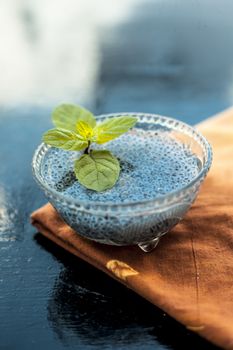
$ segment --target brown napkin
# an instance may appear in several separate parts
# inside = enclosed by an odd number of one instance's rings
[[[168,234],[164,236],[156,249],[150,253],[142,253],[138,247],[118,247],[102,245],[82,238],[63,222],[53,207],[49,203],[32,214],[32,223],[40,232],[59,245],[120,281],[182,323],[188,328],[198,333],[212,342],[226,349],[233,349],[233,109],[229,109],[221,114],[202,123],[198,127],[206,136],[214,148],[214,160],[212,168],[202,188],[197,200],[182,222],[178,225]]]

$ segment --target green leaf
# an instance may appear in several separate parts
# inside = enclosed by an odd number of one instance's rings
[[[75,173],[78,180],[81,184],[87,188],[100,192],[113,187],[119,177],[120,167],[118,160],[109,151],[105,150],[93,150],[89,154],[85,154],[80,157],[75,163]]]
[[[62,129],[51,129],[44,133],[43,138],[43,142],[49,145],[57,148],[61,148],[65,150],[75,151],[79,151],[87,147],[88,143],[86,140],[85,140],[80,136],[71,131]]]
[[[77,126],[76,124],[77,133],[86,140],[90,140],[91,141],[94,135],[93,129],[90,125],[83,121],[78,121]]]
[[[94,129],[96,136],[96,143],[101,144],[105,143],[118,137],[126,132],[135,125],[137,121],[137,117],[126,116],[122,116],[120,117],[116,117],[108,119],[97,125],[95,129]]]
[[[58,128],[64,129],[76,132],[76,126],[78,121],[83,121],[90,125],[90,126],[94,128],[96,124],[95,118],[91,112],[84,108],[83,107],[70,104],[62,104],[55,109],[52,114],[52,118],[54,125]]]

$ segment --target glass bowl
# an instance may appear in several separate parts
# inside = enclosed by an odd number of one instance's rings
[[[32,163],[33,174],[37,182],[44,192],[49,201],[56,209],[66,223],[81,235],[87,238],[101,243],[113,245],[138,245],[143,251],[148,252],[155,248],[159,241],[160,237],[173,228],[184,216],[194,201],[198,193],[200,186],[207,174],[210,168],[212,160],[212,152],[211,147],[206,139],[194,128],[178,120],[162,116],[150,114],[130,113],[115,114],[102,115],[96,118],[101,120],[122,115],[129,115],[137,117],[138,121],[135,127],[144,129],[148,135],[152,133],[164,135],[164,140],[166,143],[166,134],[180,142],[196,156],[199,162],[198,174],[185,185],[177,190],[172,191],[164,195],[156,196],[152,199],[119,203],[109,202],[84,201],[69,196],[57,190],[48,184],[44,175],[43,165],[51,147],[42,143],[35,152]]]

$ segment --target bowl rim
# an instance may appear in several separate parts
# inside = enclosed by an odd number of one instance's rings
[[[96,201],[91,201],[75,199],[48,186],[37,173],[36,168],[37,159],[41,152],[45,149],[45,153],[52,147],[43,143],[38,146],[33,156],[32,163],[32,171],[35,179],[41,188],[50,194],[54,198],[60,200],[68,205],[75,205],[79,207],[82,205],[96,207],[105,210],[108,208],[123,208],[150,205],[156,206],[156,204],[160,206],[164,203],[172,202],[174,198],[182,198],[194,184],[202,181],[207,174],[211,166],[213,154],[211,145],[198,129],[180,120],[174,118],[152,113],[128,112],[124,112],[122,113],[111,113],[95,116],[97,120],[126,115],[144,118],[147,118],[149,123],[153,121],[153,124],[159,124],[162,126],[168,127],[174,130],[193,137],[195,134],[195,142],[200,141],[202,147],[206,153],[206,158],[202,168],[196,177],[195,177],[184,186],[168,193],[163,195],[157,196],[155,198],[135,201],[120,202],[104,201],[106,202]],[[147,122],[146,120],[141,122]]]

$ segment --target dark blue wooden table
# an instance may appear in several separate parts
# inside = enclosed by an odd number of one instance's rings
[[[32,179],[30,162],[35,148],[40,142],[41,135],[50,125],[50,114],[53,107],[63,101],[84,104],[96,113],[127,111],[141,111],[169,115],[194,124],[232,104],[233,98],[233,47],[232,43],[233,25],[231,15],[233,8],[233,1],[161,1],[123,0],[109,4],[107,0],[96,2],[55,0],[43,3],[39,0],[32,1],[19,1],[2,3],[0,15],[1,54],[0,59],[0,286],[0,349],[8,350],[73,349],[192,349],[215,350],[214,346],[189,331],[151,304],[79,259],[72,256],[45,239],[30,226],[29,219],[30,212],[45,203],[45,198]]]

